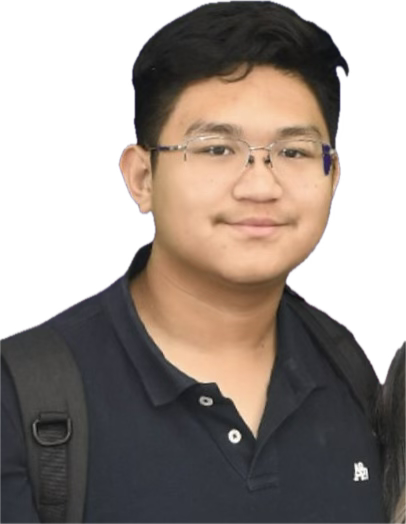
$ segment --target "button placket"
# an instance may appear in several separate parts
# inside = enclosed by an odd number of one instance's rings
[[[242,439],[242,435],[241,433],[238,429],[234,428],[228,432],[228,438],[229,442],[233,444],[238,444]],[[200,395],[198,399],[199,404],[204,407],[210,407],[214,405],[214,400],[212,397],[205,395]]]
[[[231,400],[223,396],[217,385],[211,384],[199,384],[189,397],[188,404],[192,414],[198,418],[200,422],[207,430],[223,455],[238,474],[244,479],[248,478],[250,464],[256,443],[251,434],[246,434],[240,423],[240,418],[239,414]]]

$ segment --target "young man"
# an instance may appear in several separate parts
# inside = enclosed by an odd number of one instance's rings
[[[134,65],[133,78],[136,95],[136,130],[139,143],[124,150],[120,165],[129,191],[143,213],[153,212],[156,229],[154,243],[139,250],[126,275],[106,290],[50,320],[46,325],[69,346],[82,376],[89,420],[89,446],[84,521],[100,522],[383,522],[378,444],[362,404],[326,352],[339,352],[339,341],[331,337],[321,342],[293,305],[301,300],[286,287],[287,275],[311,253],[324,233],[339,177],[339,162],[334,148],[339,116],[339,82],[335,68],[348,66],[328,34],[277,3],[251,1],[208,4],[167,25],[146,44]],[[3,521],[37,521],[17,397],[8,365],[3,366]],[[352,339],[346,329],[339,327],[341,339]]]

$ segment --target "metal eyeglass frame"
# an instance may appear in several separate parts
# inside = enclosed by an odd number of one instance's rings
[[[186,151],[190,142],[198,139],[205,140],[219,138],[224,139],[225,137],[216,135],[214,136],[201,136],[191,137],[181,144],[173,145],[162,145],[158,144],[153,147],[147,147],[147,151],[168,152],[184,151],[184,161],[186,161]],[[323,167],[325,176],[328,176],[330,172],[332,164],[332,157],[336,154],[336,150],[328,144],[316,139],[298,139],[298,141],[305,141],[316,142],[322,145]],[[266,146],[251,146],[249,143],[242,139],[236,138],[232,139],[245,143],[248,147],[249,153],[245,167],[252,162],[251,159],[252,158],[251,151],[264,150],[268,152],[269,163],[272,165],[271,148],[277,143],[286,141],[284,140],[278,140]],[[290,139],[286,139],[287,142]]]

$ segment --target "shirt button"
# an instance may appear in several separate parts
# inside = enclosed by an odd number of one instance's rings
[[[212,398],[210,397],[204,396],[200,396],[199,399],[199,403],[203,406],[212,406],[214,402]]]
[[[241,432],[236,429],[233,429],[229,431],[228,436],[230,442],[234,444],[236,444],[240,442],[242,438]]]

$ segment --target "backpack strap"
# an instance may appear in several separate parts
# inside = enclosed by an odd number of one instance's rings
[[[38,513],[42,522],[82,522],[86,489],[88,440],[87,415],[83,385],[80,373],[68,347],[59,335],[46,323],[2,341],[2,354],[8,366],[16,388],[22,415],[27,451],[29,471]]]
[[[351,333],[342,325],[331,318],[325,313],[310,305],[299,295],[287,286],[285,286],[287,302],[300,318],[307,328],[310,335],[326,356],[337,372],[347,383],[354,397],[358,401],[370,422],[373,429],[377,434],[376,404],[380,388],[380,384],[376,374],[368,358]]]

